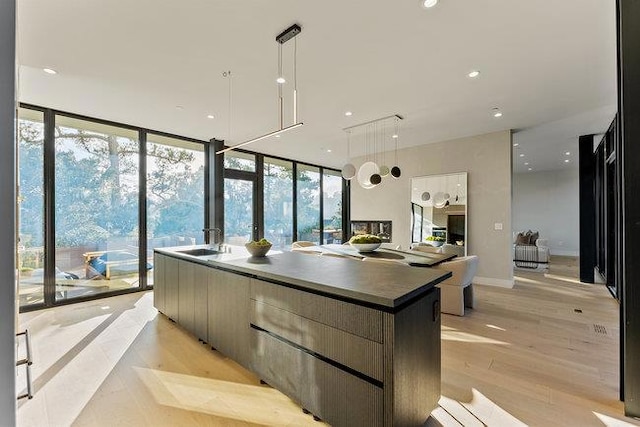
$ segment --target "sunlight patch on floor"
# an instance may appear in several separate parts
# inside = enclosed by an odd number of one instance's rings
[[[460,402],[465,408],[486,425],[518,427],[519,426],[526,427],[526,424],[522,422],[496,404],[476,389],[472,387],[472,399],[469,403]]]
[[[625,421],[614,418],[594,411],[593,414],[607,427],[621,427],[634,426],[634,424],[629,423]]]
[[[320,425],[309,416],[302,413],[301,408],[280,392],[270,387],[244,384],[169,372],[153,369],[134,367],[139,377],[159,404],[178,408],[190,411],[195,411],[225,418],[269,425],[301,425],[305,424]]]
[[[55,315],[51,326],[33,330],[32,343],[39,346],[38,355],[34,362],[33,369],[34,398],[18,403],[18,419],[20,425],[71,425],[94,395],[145,326],[145,321],[135,323],[126,314],[131,308],[113,309],[102,303],[85,308],[85,314],[71,308],[62,309]],[[103,349],[106,342],[109,346],[108,353]],[[84,376],[83,372],[93,372]]]
[[[576,299],[591,300],[597,299],[592,295],[576,292],[573,290],[562,289],[553,284],[528,278],[518,276],[514,276],[515,283],[534,285],[544,287],[546,292],[547,291]],[[564,278],[561,276],[553,276],[553,279],[579,285],[584,286],[585,284],[570,278]]]
[[[453,328],[447,328],[443,327],[441,333],[441,339],[445,341],[450,341],[463,342],[485,344],[490,344],[503,345],[507,346],[510,345],[509,343],[485,337],[478,335],[465,332],[459,331]]]
[[[573,278],[565,276],[561,276],[547,273],[546,275],[545,273],[545,277],[549,279],[562,281],[564,282],[577,284],[584,285],[581,281],[575,278]]]

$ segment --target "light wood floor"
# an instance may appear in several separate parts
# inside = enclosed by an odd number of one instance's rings
[[[320,425],[282,394],[266,386],[261,386],[257,378],[217,352],[212,351],[154,310],[151,293],[140,293],[20,315],[21,325],[31,330],[35,363],[32,368],[36,393],[33,400],[19,402],[19,426],[109,426],[116,425],[149,426],[236,426],[267,425],[290,426]],[[554,426],[609,426],[640,425],[637,421],[623,417],[622,403],[618,401],[618,306],[603,286],[579,284],[575,259],[555,257],[549,274],[516,271],[516,286],[512,289],[476,285],[479,306],[464,317],[444,315],[442,333],[442,400],[427,425]]]

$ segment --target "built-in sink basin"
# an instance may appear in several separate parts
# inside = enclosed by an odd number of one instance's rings
[[[197,248],[195,249],[186,250],[180,251],[176,251],[179,253],[194,256],[206,256],[219,254],[220,252],[216,250],[208,248]]]

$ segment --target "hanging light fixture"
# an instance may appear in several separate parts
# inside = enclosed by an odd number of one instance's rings
[[[373,130],[373,150],[374,162],[377,167],[377,172],[374,172],[370,177],[370,181],[374,186],[380,184],[382,180],[380,168],[378,165],[378,155],[377,142],[378,144],[377,137],[378,134],[377,129],[377,122],[372,124]]]
[[[387,139],[386,128],[386,121],[381,124],[383,125],[381,133],[381,137],[382,149],[381,147],[382,155],[382,164],[380,167],[380,176],[383,178],[389,175],[390,169],[386,164],[386,143]]]
[[[399,167],[398,165],[397,167],[398,162],[398,158],[397,153],[398,149],[399,131],[399,120],[401,120],[400,116],[396,116],[395,125],[395,132],[392,137],[394,139],[395,143],[395,164],[391,169],[391,175],[396,179],[400,177],[401,175],[401,171]]]
[[[343,166],[342,171],[342,175],[345,180],[350,180],[354,178],[356,174],[356,170],[355,166],[351,162],[351,155],[350,151],[351,141],[351,129],[347,133],[347,159],[348,157],[347,163]]]
[[[358,170],[358,174],[357,179],[361,186],[366,189],[371,189],[381,182],[377,179],[379,176],[379,168],[375,160],[375,148],[374,151],[374,158],[371,157],[371,134],[370,130],[373,122],[369,122],[364,135],[366,151],[366,161]]]
[[[297,122],[297,39],[295,38],[301,31],[301,27],[297,24],[295,24],[285,30],[276,37],[278,45],[278,76],[276,80],[278,87],[279,119],[280,128],[276,130],[260,136],[224,149],[217,151],[216,154],[221,154],[226,152],[273,136],[277,136],[283,133],[302,126],[303,122]],[[293,82],[293,124],[288,126],[284,126],[283,118],[284,114],[284,105],[282,93],[282,87],[286,82],[282,70],[282,45],[292,39],[294,39]]]
[[[404,119],[399,115],[396,114],[384,117],[348,127],[343,129],[348,134],[348,150],[350,158],[350,137],[352,133],[360,129],[364,128],[363,138],[366,152],[365,157],[365,162],[358,169],[349,162],[343,167],[342,172],[344,178],[351,176],[352,168],[357,171],[356,177],[358,181],[363,188],[370,189],[380,184],[384,178],[390,174],[396,178],[400,176],[400,168],[396,166],[390,170],[386,164],[386,156],[387,122],[393,119],[395,122],[395,132],[393,137],[396,141],[396,149],[395,162],[397,165],[397,144],[398,122]],[[380,161],[383,165],[378,165]]]

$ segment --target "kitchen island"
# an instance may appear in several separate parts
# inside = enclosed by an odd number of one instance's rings
[[[447,272],[423,268],[362,262],[355,260],[287,252],[272,254],[262,258],[249,257],[242,247],[233,247],[230,253],[210,253],[193,248],[178,247],[156,249],[154,260],[154,301],[156,308],[200,339],[255,373],[263,380],[298,402],[305,410],[335,426],[422,426],[440,398],[440,326],[439,289],[434,286],[451,275]]]

